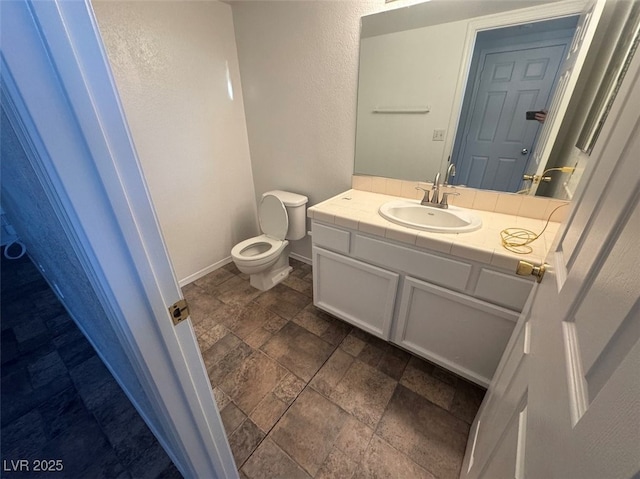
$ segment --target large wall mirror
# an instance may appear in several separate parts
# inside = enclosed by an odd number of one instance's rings
[[[525,10],[521,1],[485,2],[458,0],[433,0],[428,2],[362,17],[356,144],[354,173],[408,180],[430,181],[438,171],[444,176],[451,164],[455,164],[456,176],[449,179],[451,183],[486,189],[534,194],[533,183],[522,178],[526,176],[564,181],[572,172],[554,157],[567,154],[558,144],[580,131],[568,135],[563,122],[570,98],[565,81],[567,58],[571,56],[574,33],[585,25],[578,25],[579,15],[588,2],[528,2]],[[606,12],[601,17],[623,32],[625,12]],[[537,193],[564,198],[562,188],[545,188]],[[578,114],[583,124],[588,114],[568,108],[574,123]],[[598,85],[578,85],[578,92],[597,90]],[[546,115],[527,119],[528,111],[549,111]],[[590,48],[601,48],[601,41],[595,36]],[[604,49],[614,50],[615,36]]]

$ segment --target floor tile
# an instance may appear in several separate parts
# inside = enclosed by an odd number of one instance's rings
[[[220,268],[216,270],[209,273],[203,277],[193,282],[195,285],[201,288],[205,291],[210,291],[215,287],[233,277],[235,275],[227,269],[223,268]]]
[[[242,305],[246,304],[254,299],[263,292],[250,286],[248,281],[238,276],[234,276],[228,280],[210,289],[211,294],[217,299],[225,304],[234,305]]]
[[[61,432],[75,424],[88,420],[92,417],[74,387],[70,387],[49,399],[38,408],[42,418],[44,428],[48,439],[58,436]]]
[[[352,356],[357,357],[367,344],[365,341],[357,337],[352,331],[349,335],[347,335],[341,343],[339,347]]]
[[[194,288],[186,291],[190,291],[185,296],[189,305],[190,316],[194,324],[196,324],[205,318],[212,316],[215,312],[221,308],[222,302],[217,299],[210,293],[199,288]]]
[[[309,381],[331,354],[334,347],[296,324],[290,322],[270,338],[260,349],[305,381]]]
[[[83,362],[96,354],[92,346],[84,336],[82,336],[65,344],[64,347],[57,346],[58,353],[67,368],[71,368]]]
[[[469,424],[471,424],[475,418],[485,395],[486,389],[461,379],[459,379],[456,388],[455,395],[450,410],[452,414]]]
[[[302,278],[306,275],[300,276],[295,276],[291,274],[281,283],[288,287],[310,298],[311,298],[313,293],[313,286],[311,282]]]
[[[326,458],[319,472],[315,477],[317,479],[350,479],[356,471],[358,464],[349,457],[336,448],[334,448]]]
[[[228,323],[227,327],[236,334],[239,338],[244,339],[251,335],[252,332],[266,325],[277,330],[281,328],[286,322],[279,317],[273,312],[266,309],[254,302],[250,302],[242,307],[236,314],[233,320]],[[279,325],[274,328],[273,324]]]
[[[201,351],[206,351],[218,341],[228,334],[229,334],[229,330],[221,324],[214,322],[211,318],[206,318],[202,321],[193,327],[196,334],[199,347],[200,347]]]
[[[54,380],[57,380],[67,375],[67,368],[61,358],[57,351],[53,351],[45,356],[36,360],[27,367],[31,378],[31,382],[34,389],[41,387]]]
[[[400,380],[412,355],[399,349],[395,348],[385,353],[384,353],[377,365],[377,369],[396,380]]]
[[[335,351],[309,383],[312,388],[326,396],[330,395],[354,362],[354,358],[338,347]]]
[[[239,365],[243,359],[250,355],[252,351],[250,347],[242,342],[235,334],[227,333],[223,338],[216,342],[208,349],[202,352],[202,357],[213,386],[217,386],[223,378]]]
[[[0,348],[1,362],[3,365],[8,362],[13,360],[19,357],[20,353],[17,340],[12,328],[7,330],[3,330],[1,334],[1,343]]]
[[[229,442],[235,461],[237,467],[240,468],[258,446],[265,436],[265,435],[250,419],[246,419],[228,438]]]
[[[45,424],[39,412],[35,409],[23,415],[13,422],[2,428],[2,457],[4,460],[35,459],[41,448],[46,444],[48,439],[45,429]]]
[[[458,477],[464,454],[469,430],[468,424],[418,394],[399,384],[384,415],[380,421],[376,433],[394,447],[408,455],[411,459],[438,477],[444,479]]]
[[[301,311],[305,306],[311,302],[311,298],[304,294],[298,292],[281,283],[271,289],[259,295],[255,300],[255,302],[268,309],[274,312],[280,316],[289,320],[293,319],[297,313]]]
[[[404,455],[399,452],[377,436],[374,436],[360,466],[353,477],[359,479],[409,478],[414,479],[436,479],[436,477]]]
[[[287,374],[276,387],[273,392],[276,397],[288,405],[292,403],[304,388],[307,384],[293,374]]]
[[[335,443],[335,447],[356,463],[361,461],[364,453],[367,448],[374,433],[374,430],[352,416],[349,416],[345,421],[338,437]]]
[[[251,413],[250,418],[263,432],[268,433],[288,408],[288,404],[277,398],[273,392],[266,395]]]
[[[311,389],[305,389],[296,400],[277,424],[270,434],[271,439],[288,454],[312,476],[316,474],[333,448],[333,444],[338,436],[345,420],[349,415],[330,401]]]
[[[220,409],[220,414],[227,436],[230,436],[242,423],[247,417],[236,405],[231,402],[229,402],[225,407]]]
[[[273,333],[261,327],[251,332],[251,333],[243,339],[250,346],[255,349],[259,349],[263,345],[270,339]]]
[[[254,408],[269,394],[288,373],[281,365],[260,351],[255,351],[220,383],[220,387],[245,414],[249,415]]]
[[[98,356],[93,356],[82,363],[74,367],[69,369],[69,373],[76,388],[85,402],[90,397],[94,395],[94,391],[101,385],[112,381],[113,377]]]
[[[147,449],[135,460],[131,464],[129,468],[132,478],[137,479],[155,479],[170,467],[171,461],[158,442],[156,442]]]
[[[434,366],[422,360],[412,357],[408,364],[400,381],[400,383],[434,403],[447,410],[451,407],[455,393],[455,387],[436,378],[431,374]]]
[[[248,345],[241,341],[235,348],[231,350],[221,359],[216,363],[208,367],[208,375],[212,386],[216,386],[222,382],[226,377],[229,374],[237,369],[241,365],[243,361],[253,353],[253,349]]]
[[[302,468],[277,446],[271,439],[267,438],[262,442],[258,448],[245,463],[241,470],[249,479],[311,479],[311,476],[305,472]]]
[[[221,269],[224,269],[241,278],[247,280],[249,280],[249,275],[241,272],[233,262],[231,262],[227,264]]]
[[[397,384],[393,379],[374,368],[356,359],[332,392],[329,397],[340,406],[370,427],[375,428],[383,413],[390,399]]]
[[[79,423],[65,430],[62,434],[51,440],[41,449],[42,457],[53,458],[61,460],[67,477],[115,477],[125,470],[96,421],[88,423]]]

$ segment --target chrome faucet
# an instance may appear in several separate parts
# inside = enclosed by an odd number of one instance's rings
[[[454,163],[451,163],[448,168],[445,177],[444,182],[444,186],[449,185],[450,179],[456,175],[456,172]]]
[[[415,187],[416,190],[420,190],[424,192],[423,198],[420,205],[444,209],[448,209],[448,196],[457,196],[460,194],[456,192],[443,192],[442,198],[439,198],[440,184],[440,173],[438,172],[435,177],[431,191],[433,192],[430,200],[429,190],[418,186]],[[455,175],[455,168],[454,173]]]
[[[437,172],[435,177],[434,180],[432,188],[432,194],[431,201],[432,205],[437,205],[439,204],[440,176],[440,172]]]

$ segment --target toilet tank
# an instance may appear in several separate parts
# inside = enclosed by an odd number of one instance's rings
[[[289,225],[287,233],[285,238],[291,240],[298,240],[303,238],[306,234],[306,205],[309,199],[305,196],[280,190],[274,190],[263,193],[263,197],[266,195],[273,195],[280,199],[286,208]]]

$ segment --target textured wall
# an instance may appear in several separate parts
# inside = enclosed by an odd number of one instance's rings
[[[3,110],[1,117],[0,134],[2,190],[1,197],[3,209],[34,262],[44,268],[43,276],[63,294],[62,303],[92,343],[128,393],[132,396],[146,416],[162,434],[161,426],[136,376],[132,366],[115,333],[64,231],[35,172],[31,166]]]
[[[353,167],[355,136],[360,17],[381,8],[383,0],[369,1],[339,1],[233,2],[232,7],[242,79],[252,164],[256,195],[274,188],[288,190],[309,196],[310,204],[314,204],[349,188]],[[307,258],[311,257],[309,237],[293,243],[293,251]]]
[[[237,242],[257,234],[256,207],[233,25],[230,6],[221,2],[150,1],[140,2],[94,1],[93,5],[126,115],[177,277],[183,283],[195,279],[229,257],[231,249]]]

